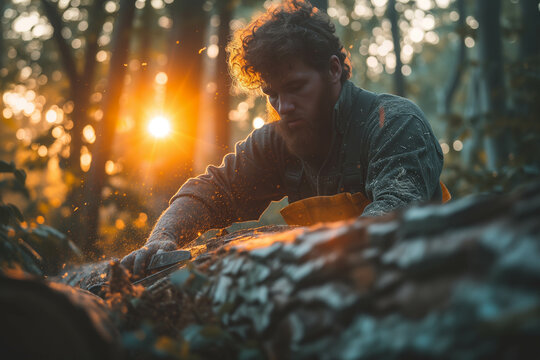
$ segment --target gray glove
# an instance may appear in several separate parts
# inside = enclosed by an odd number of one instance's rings
[[[153,255],[159,252],[177,250],[177,245],[173,241],[165,240],[154,240],[156,241],[149,242],[139,249],[134,251],[127,255],[121,260],[121,264],[126,268],[132,272],[133,276],[138,277],[144,277],[147,273],[146,269]]]

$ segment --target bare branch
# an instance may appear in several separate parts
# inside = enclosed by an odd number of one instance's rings
[[[58,46],[62,61],[71,84],[72,88],[75,88],[79,80],[79,74],[78,74],[74,57],[69,45],[62,35],[62,31],[63,25],[62,20],[56,6],[48,0],[40,0],[46,15],[54,30],[53,35]]]
[[[83,79],[86,81],[91,81],[94,73],[96,62],[95,58],[98,48],[97,40],[105,19],[103,11],[105,0],[95,0],[95,2],[91,8],[89,16],[89,24],[88,35],[86,39],[86,47],[85,60],[83,74]]]

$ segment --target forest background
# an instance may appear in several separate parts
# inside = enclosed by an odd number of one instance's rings
[[[225,46],[232,33],[277,1],[233,0],[0,0],[0,162],[0,257],[31,255],[40,259],[41,272],[56,273],[70,257],[85,261],[112,256],[121,256],[143,244],[159,214],[167,207],[169,199],[186,179],[202,172],[208,164],[219,164],[223,155],[252,130],[265,124],[265,98],[232,92],[226,66]],[[506,192],[540,176],[540,40],[540,15],[538,0],[313,0],[313,4],[330,15],[351,59],[354,83],[371,91],[392,93],[409,98],[423,108],[446,155],[442,179],[456,198],[479,192]]]

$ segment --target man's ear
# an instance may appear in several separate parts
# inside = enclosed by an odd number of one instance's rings
[[[329,60],[329,78],[332,83],[341,83],[342,67],[341,63],[339,59],[336,55],[332,55]]]

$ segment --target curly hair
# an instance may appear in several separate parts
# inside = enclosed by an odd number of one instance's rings
[[[271,8],[265,13],[254,19],[245,27],[235,32],[227,47],[229,70],[235,86],[240,89],[249,91],[259,89],[265,85],[265,80],[274,77],[279,71],[282,65],[293,58],[299,58],[318,71],[325,71],[329,65],[329,60],[332,55],[336,55],[339,59],[342,66],[342,83],[350,77],[351,67],[345,50],[339,39],[335,34],[335,27],[328,16],[311,5],[308,1],[300,0],[287,0],[280,5]]]

